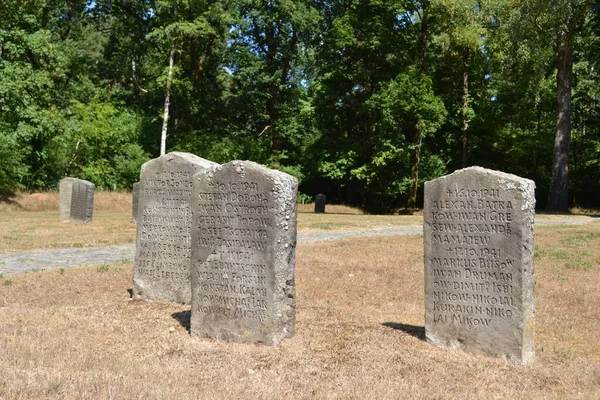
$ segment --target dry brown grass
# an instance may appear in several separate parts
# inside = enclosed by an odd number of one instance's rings
[[[326,207],[326,213],[337,214],[352,214],[356,215],[360,214],[361,215],[365,213],[357,208],[341,205],[332,205],[328,204]],[[315,206],[313,202],[309,204],[298,204],[298,213],[314,213]]]
[[[413,215],[369,215],[356,208],[340,205],[326,205],[326,213],[320,214],[314,214],[314,204],[298,204],[298,230],[344,230],[361,229],[380,228],[411,225],[418,225],[423,223],[422,213],[418,212]]]
[[[9,201],[0,202],[0,253],[56,248],[105,246],[134,243],[136,226],[130,222],[132,202],[131,194],[112,192],[99,192],[95,194],[93,222],[88,225],[75,225],[58,220],[58,193],[18,194]],[[329,206],[327,214],[314,214],[314,205],[311,212],[307,212],[309,205],[299,206],[306,211],[301,211],[298,218],[298,230],[325,230],[360,229],[422,224],[422,217],[416,216],[382,215],[365,215],[358,210],[343,206]]]
[[[130,223],[131,217],[131,194],[114,192],[98,192],[95,197],[93,222],[88,225],[76,225],[58,221],[58,193],[18,194],[10,200],[0,201],[0,253],[57,248],[107,246],[134,243],[136,226]],[[299,205],[298,222],[298,229],[304,231],[329,231],[394,227],[410,225],[423,225],[422,212],[411,215],[367,215],[357,209],[344,206],[328,205],[326,214],[314,214],[314,204]],[[535,218],[548,220],[565,218],[564,215],[542,214]]]
[[[32,273],[0,278],[0,398],[13,399],[57,398],[148,399],[270,399],[293,398],[303,399],[492,398],[529,399],[600,398],[600,290],[600,222],[578,227],[543,227],[536,233],[536,335],[537,361],[530,367],[513,366],[502,361],[431,346],[423,341],[423,285],[422,238],[416,236],[354,240],[298,246],[297,255],[297,335],[276,348],[220,342],[191,337],[186,328],[188,307],[163,302],[129,301],[126,291],[133,277],[130,263]]]
[[[59,201],[57,192],[27,194],[19,193],[10,198],[3,198],[0,202],[0,253],[53,248],[103,246],[135,243],[135,225],[131,223],[132,197],[130,193],[107,192],[96,192],[94,200],[94,211],[92,224],[87,225],[76,225],[63,221],[59,221],[58,209]]]
[[[58,212],[59,208],[59,196],[58,192],[47,192],[43,193],[17,193],[13,196],[4,196],[0,198],[0,212],[30,211],[51,211]],[[112,192],[106,192],[100,191],[95,193],[94,200],[94,211],[110,211],[114,212],[121,211],[131,211],[132,207],[132,197],[131,193]]]
[[[57,211],[50,212],[0,212],[0,253],[56,248],[104,246],[134,243],[136,229],[135,224],[131,223],[131,212],[108,212],[102,211],[94,212],[92,224],[80,225],[59,221]]]

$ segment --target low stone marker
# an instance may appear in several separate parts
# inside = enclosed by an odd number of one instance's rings
[[[132,191],[132,221],[130,222],[137,223],[138,206],[139,200],[140,186],[140,182],[137,182],[133,184]]]
[[[173,152],[147,162],[142,166],[140,175],[137,220],[136,254],[134,263],[133,298],[159,299],[189,304],[191,300],[190,269],[192,212],[191,208],[192,176],[197,172],[218,165],[189,153]]]
[[[87,224],[92,222],[95,187],[94,183],[84,180],[77,179],[73,182],[71,190],[72,191],[71,204],[70,222],[76,224]]]
[[[314,212],[317,213],[325,213],[326,201],[326,196],[323,194],[317,194],[315,197],[315,208]]]
[[[200,172],[194,176],[193,198],[192,295],[191,333],[199,336],[248,343],[261,343],[274,346],[295,333],[295,259],[297,207],[296,203],[298,183],[295,178],[282,172],[272,170],[250,161],[233,161],[214,169]]]
[[[69,221],[71,216],[71,208],[72,188],[73,184],[77,179],[75,178],[67,177],[60,180],[59,187],[59,219],[65,221]]]
[[[535,185],[533,181],[512,175],[476,167],[471,167],[425,183],[424,215],[425,299],[425,328],[427,341],[437,346],[455,348],[505,359],[520,364],[532,363],[534,358],[534,227]]]

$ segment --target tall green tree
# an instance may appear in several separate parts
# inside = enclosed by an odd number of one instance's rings
[[[548,198],[547,210],[554,211],[568,211],[569,167],[569,151],[571,135],[571,101],[572,93],[574,52],[575,40],[591,6],[591,0],[574,0],[566,1],[556,1],[551,9],[555,12],[556,19],[549,19],[555,33],[557,54],[556,73],[557,86],[556,97],[557,117],[552,166],[552,176]]]

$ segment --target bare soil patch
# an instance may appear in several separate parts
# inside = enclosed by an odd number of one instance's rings
[[[514,366],[499,360],[434,347],[423,341],[423,266],[422,237],[371,238],[301,245],[297,249],[297,334],[277,348],[221,342],[191,337],[188,331],[189,307],[174,304],[129,300],[126,290],[132,283],[131,263],[125,263],[23,274],[0,278],[0,398],[14,399],[21,398],[98,398],[265,399],[298,398],[332,399],[463,398],[592,399],[600,397],[600,320],[597,309],[600,299],[600,223],[581,226],[545,227],[536,230],[536,363],[528,367]]]

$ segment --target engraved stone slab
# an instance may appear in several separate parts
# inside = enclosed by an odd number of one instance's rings
[[[173,152],[147,162],[141,167],[137,220],[136,254],[134,264],[133,297],[165,300],[189,304],[191,300],[190,271],[189,267],[191,250],[191,210],[192,176],[197,172],[218,165],[189,153]]]
[[[132,193],[132,221],[133,223],[137,223],[138,206],[139,201],[140,185],[140,184],[141,183],[137,182],[133,184]]]
[[[91,182],[85,180],[75,179],[72,185],[71,192],[72,190],[71,203],[70,222],[76,224],[87,224],[92,222],[93,209],[95,189],[95,185]]]
[[[317,213],[325,213],[326,201],[326,196],[323,194],[317,194],[315,197],[315,208],[314,212]]]
[[[193,197],[192,300],[191,333],[199,336],[248,343],[262,343],[274,346],[295,333],[295,259],[298,181],[293,177],[249,161],[232,161],[215,169],[201,172],[194,177]]]
[[[455,348],[505,359],[522,364],[533,363],[534,355],[533,329],[534,325],[534,182],[517,176],[476,167],[470,167],[425,183],[424,214],[425,298],[425,328],[427,341],[437,346]]]
[[[59,187],[59,203],[60,201],[59,210],[60,220],[65,221],[69,221],[71,214],[71,207],[72,189],[73,183],[78,179],[74,178],[68,177],[60,180]]]

